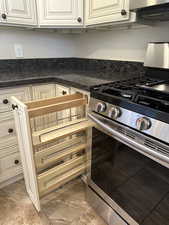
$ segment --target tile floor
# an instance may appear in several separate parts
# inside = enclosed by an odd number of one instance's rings
[[[28,197],[25,190],[24,181],[20,181],[6,187],[0,190],[0,225],[106,225],[103,221],[93,210],[88,204],[85,199],[85,186],[80,179],[71,182],[60,189],[50,194],[41,201],[42,205],[42,209],[41,213],[37,213],[31,202]]]

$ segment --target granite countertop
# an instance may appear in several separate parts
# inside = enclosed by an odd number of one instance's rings
[[[66,71],[66,72],[48,72],[37,74],[39,73],[33,74],[20,74],[16,76],[16,74],[12,74],[12,72],[10,76],[0,76],[0,88],[10,87],[20,85],[24,85],[40,83],[47,83],[54,82],[60,84],[69,86],[89,91],[92,86],[94,86],[119,80],[126,79],[132,77],[128,74],[124,74],[114,73],[113,72],[111,77],[107,77],[100,73],[98,74],[94,74],[91,72],[70,72]]]

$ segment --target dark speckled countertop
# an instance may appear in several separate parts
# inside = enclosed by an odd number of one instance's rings
[[[92,86],[94,86],[114,81],[127,79],[137,75],[141,75],[143,72],[143,67],[141,63],[126,62],[114,61],[79,59],[32,59],[30,60],[5,60],[0,61],[0,88],[4,88],[19,85],[24,85],[55,82],[56,83],[81,89],[89,91]]]
[[[10,87],[19,85],[23,85],[43,83],[48,83],[53,82],[67,86],[69,86],[85,90],[89,91],[92,86],[100,85],[101,84],[108,83],[114,81],[125,79],[130,77],[132,76],[125,76],[118,74],[112,74],[112,77],[108,79],[104,79],[99,77],[93,77],[89,75],[91,74],[79,73],[70,73],[66,72],[66,74],[62,73],[58,74],[53,74],[53,76],[48,76],[42,75],[44,76],[35,76],[35,75],[31,77],[31,76],[21,78],[21,76],[12,78],[14,77],[11,76],[10,78],[6,79],[0,80],[0,88]]]
[[[69,86],[85,90],[89,91],[92,86],[98,85],[110,82],[112,80],[108,80],[97,78],[86,76],[79,74],[63,74],[65,75],[59,74],[61,75],[53,76],[41,76],[25,78],[17,78],[5,80],[0,80],[0,88],[10,87],[20,85],[36,84],[41,83],[53,83],[53,82],[67,86]]]

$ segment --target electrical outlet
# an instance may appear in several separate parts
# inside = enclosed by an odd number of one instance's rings
[[[23,46],[20,44],[14,44],[14,49],[16,58],[24,58]]]

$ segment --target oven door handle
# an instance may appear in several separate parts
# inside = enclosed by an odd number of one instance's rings
[[[148,154],[148,155],[153,157],[164,162],[165,163],[169,164],[169,157],[168,157],[164,155],[154,151],[143,145],[127,137],[113,129],[110,125],[104,123],[100,117],[95,115],[88,113],[88,117],[94,122],[101,128],[111,134],[111,136],[123,143],[127,145],[132,148],[134,147],[134,149],[144,153]],[[106,119],[102,119],[105,121],[105,120],[107,121]],[[110,121],[107,122],[110,123]],[[99,117],[99,119],[97,118]]]

